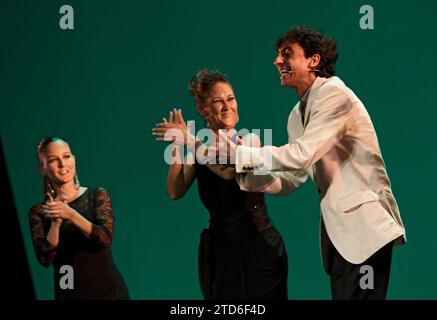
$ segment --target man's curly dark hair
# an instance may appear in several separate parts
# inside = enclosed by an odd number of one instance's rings
[[[282,36],[276,41],[276,49],[280,49],[287,42],[291,44],[298,43],[304,50],[304,54],[306,58],[313,56],[315,54],[319,54],[321,58],[316,73],[319,76],[328,78],[335,75],[335,65],[338,55],[336,48],[336,41],[312,29],[299,26],[291,28]]]

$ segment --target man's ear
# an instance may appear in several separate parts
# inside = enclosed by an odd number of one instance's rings
[[[317,69],[318,65],[319,65],[320,61],[321,58],[319,54],[314,54],[310,59],[310,61],[308,67],[308,68],[313,69]]]

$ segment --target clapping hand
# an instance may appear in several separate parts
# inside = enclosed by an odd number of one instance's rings
[[[185,145],[189,144],[190,138],[193,138],[191,134],[188,131],[187,125],[184,120],[182,115],[182,111],[174,108],[170,113],[168,122],[164,117],[162,123],[158,123],[152,130],[152,134],[155,136],[157,141],[166,141],[173,142],[179,145]]]
[[[48,194],[48,199],[44,205],[42,205],[43,212],[47,218],[51,219],[53,224],[54,223],[60,224],[64,220],[71,220],[75,213],[74,209],[69,206],[66,200],[63,196],[54,200],[50,194]]]

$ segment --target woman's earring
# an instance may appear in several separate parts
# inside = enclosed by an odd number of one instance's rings
[[[49,194],[52,199],[55,199],[56,197],[56,192],[53,187],[51,183],[49,178],[45,177],[44,179],[45,181],[45,185],[46,195]]]
[[[74,186],[77,191],[80,187],[80,184],[77,173],[76,173],[74,177]]]

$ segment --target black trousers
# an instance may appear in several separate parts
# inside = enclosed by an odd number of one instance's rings
[[[342,257],[331,243],[332,250],[333,254],[332,263],[330,270],[331,292],[333,300],[385,300],[388,287],[392,256],[393,242],[390,242],[376,252],[364,262],[360,264],[353,264],[347,261]]]

